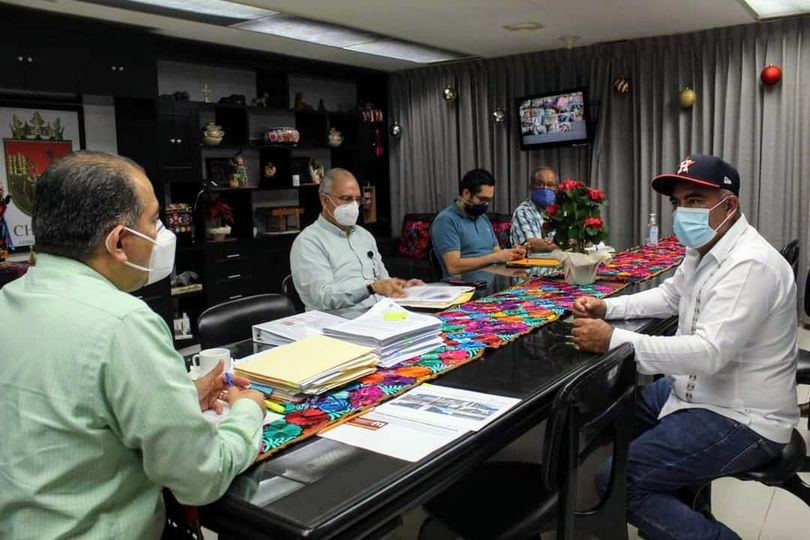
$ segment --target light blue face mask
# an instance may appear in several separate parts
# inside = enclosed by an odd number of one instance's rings
[[[673,219],[673,228],[676,236],[681,243],[690,248],[694,249],[698,249],[708,243],[713,239],[717,232],[736,212],[736,210],[727,216],[725,220],[715,229],[712,229],[709,224],[709,220],[710,212],[727,200],[728,196],[714,206],[708,209],[702,208],[679,208],[674,212]]]

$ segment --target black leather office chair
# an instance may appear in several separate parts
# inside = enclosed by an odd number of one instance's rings
[[[211,307],[202,312],[198,319],[198,324],[200,339],[200,345],[202,349],[221,346],[252,338],[252,325],[296,314],[294,307],[288,298],[279,294],[260,294],[222,303]]]
[[[797,371],[797,384],[810,384],[810,350],[799,349],[799,353]],[[810,317],[810,268],[808,272],[806,279],[804,294],[804,310],[806,315]],[[808,416],[808,429],[810,429],[810,402],[800,405],[800,410],[803,416]],[[802,470],[805,471],[810,471],[810,457]]]
[[[634,423],[636,371],[632,346],[625,344],[584,369],[559,391],[554,401],[545,436],[542,464],[515,462],[490,462],[484,464],[428,503],[426,509],[432,517],[439,520],[465,539],[523,539],[537,537],[540,532],[556,528],[558,539],[572,539],[575,531],[588,531],[600,538],[627,538],[625,501],[627,456]],[[583,457],[588,455],[607,434],[613,441],[613,465],[608,493],[598,505],[588,511],[576,511],[578,465]],[[586,440],[584,452],[580,452],[581,439]]]
[[[428,252],[428,258],[430,262],[431,270],[431,277],[433,282],[440,281],[443,277],[443,273],[438,254],[431,248]]]
[[[798,269],[799,250],[798,239],[794,239],[789,242],[781,248],[780,253],[787,261],[791,266],[794,273],[794,277],[796,277]]]
[[[290,301],[293,305],[297,313],[302,313],[305,311],[305,307],[294,285],[291,275],[287,275],[282,282],[282,292]]]

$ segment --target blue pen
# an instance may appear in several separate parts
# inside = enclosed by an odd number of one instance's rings
[[[228,386],[233,386],[234,384],[234,382],[232,374],[230,372],[226,372],[225,375],[226,382]]]

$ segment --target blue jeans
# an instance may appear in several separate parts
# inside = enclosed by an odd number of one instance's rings
[[[738,535],[721,523],[708,518],[686,505],[673,494],[680,488],[706,483],[714,479],[755,468],[776,458],[784,445],[764,438],[740,423],[704,409],[692,409],[677,411],[658,420],[658,415],[670,395],[670,384],[663,378],[639,390],[636,405],[636,415],[641,433],[630,444],[627,474],[627,503],[628,521],[648,537],[655,539],[739,539]],[[601,497],[606,492],[611,465],[609,460],[599,471],[596,478],[597,490]]]

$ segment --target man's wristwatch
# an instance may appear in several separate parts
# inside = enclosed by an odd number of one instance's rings
[[[367,282],[367,290],[370,296],[373,295],[375,295],[375,292],[373,288],[373,282],[369,282],[368,284]]]

